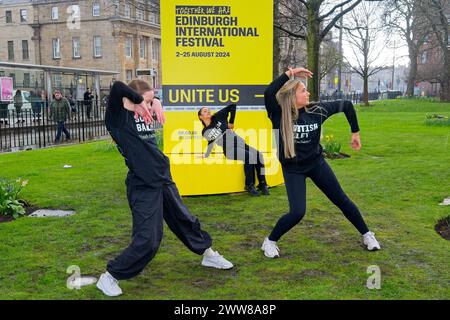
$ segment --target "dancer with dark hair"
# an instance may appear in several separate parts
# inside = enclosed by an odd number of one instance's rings
[[[202,135],[208,142],[207,150],[203,157],[208,158],[215,144],[222,147],[225,157],[232,160],[239,160],[244,162],[245,186],[245,190],[249,192],[252,196],[259,196],[260,192],[264,195],[270,195],[265,177],[263,154],[254,148],[246,144],[245,140],[239,136],[233,131],[236,112],[236,104],[231,104],[212,115],[210,110],[205,107],[201,108],[198,112],[198,117],[204,127],[202,131]],[[259,184],[257,188],[255,186],[255,171],[258,178]]]

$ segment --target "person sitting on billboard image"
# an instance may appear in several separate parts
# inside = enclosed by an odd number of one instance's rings
[[[155,112],[158,123],[164,124],[165,118],[160,101],[154,98],[154,92],[147,82],[140,80],[134,80],[128,85],[116,80],[111,89],[105,116],[105,124],[119,151],[124,158],[129,171],[126,180],[128,202],[131,210],[133,223],[131,243],[121,254],[107,264],[106,272],[101,275],[96,286],[105,294],[109,296],[117,296],[123,293],[117,281],[133,278],[138,275],[153,258],[158,250],[163,234],[163,220],[182,242],[193,252],[199,255],[203,255],[202,265],[219,269],[231,269],[234,265],[211,248],[212,242],[210,235],[202,230],[198,219],[192,215],[184,204],[179,194],[177,187],[171,177],[169,159],[158,147],[150,125],[154,122],[152,115]]]
[[[264,168],[264,161],[262,153],[246,144],[245,140],[239,136],[233,131],[236,112],[236,104],[231,104],[212,115],[210,110],[205,107],[201,108],[198,112],[198,117],[203,125],[202,136],[208,141],[208,145],[206,153],[200,157],[208,158],[215,144],[222,146],[225,157],[232,160],[239,160],[244,162],[245,184],[245,190],[249,192],[252,196],[260,196],[258,190],[264,195],[270,195],[265,177]],[[258,178],[259,184],[256,190],[255,186],[255,171]]]
[[[302,220],[306,210],[306,178],[310,178],[323,193],[340,209],[348,220],[353,224],[363,237],[363,242],[369,251],[380,249],[380,246],[373,233],[369,231],[357,207],[344,192],[332,170],[323,157],[320,142],[321,127],[324,121],[334,114],[344,112],[351,128],[351,145],[353,149],[360,150],[361,146],[357,116],[351,101],[340,101],[313,103],[309,103],[309,93],[304,84],[298,77],[312,77],[312,73],[308,70],[303,68],[291,68],[273,81],[265,91],[265,106],[274,129],[281,132],[277,141],[278,157],[281,164],[289,203],[290,211],[279,219],[271,233],[263,242],[262,249],[266,257],[270,258],[279,257],[279,249],[276,243],[281,237]]]

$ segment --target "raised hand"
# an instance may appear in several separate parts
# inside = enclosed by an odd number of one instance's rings
[[[156,115],[157,121],[162,124],[166,123],[165,122],[165,117],[161,102],[157,99],[153,99],[152,108],[151,106],[151,111],[155,113]]]
[[[361,142],[359,132],[355,132],[357,133],[353,133],[351,139],[351,147],[355,150],[359,151],[361,148]]]
[[[300,77],[303,78],[312,78],[313,73],[307,69],[305,68],[293,68],[289,67],[287,72],[286,72],[288,76]]]
[[[154,121],[149,108],[147,106],[145,102],[146,101],[144,101],[139,104],[135,104],[134,106],[135,118],[138,118],[138,116],[141,116],[143,119],[146,125],[151,124],[153,124]]]

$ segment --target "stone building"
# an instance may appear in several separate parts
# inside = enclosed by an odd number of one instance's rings
[[[35,64],[37,60],[35,47],[33,39],[33,30],[31,26],[34,15],[32,3],[30,0],[0,0],[0,61],[18,63]],[[12,72],[9,70],[0,70],[0,76],[11,76],[16,84],[22,86],[28,86],[36,81],[31,73],[22,71],[16,72]]]
[[[159,12],[159,3],[155,0],[62,0],[58,1],[50,0],[0,0],[0,11],[0,25],[2,29],[0,37],[0,61],[6,61],[53,66],[118,71],[117,77],[102,77],[100,87],[108,88],[113,80],[128,81],[137,77],[147,80],[157,89],[161,88],[161,38]],[[54,85],[64,85],[73,80],[66,79],[55,74]],[[92,79],[85,79],[87,87],[92,85]],[[83,81],[82,78],[74,81]]]
[[[114,70],[119,72],[118,80],[128,81],[135,77],[139,69],[145,75],[140,77],[151,82],[155,88],[161,88],[161,58],[160,51],[161,45],[158,5],[151,1],[123,0],[89,0],[71,1],[33,0],[35,10],[34,29],[35,38],[39,38],[38,47],[40,54],[40,64],[110,70]]]

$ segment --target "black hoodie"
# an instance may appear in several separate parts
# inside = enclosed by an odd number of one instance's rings
[[[125,163],[129,169],[129,176],[133,185],[145,185],[154,187],[158,187],[166,181],[170,180],[170,164],[169,160],[158,147],[155,138],[153,128],[146,125],[141,117],[135,120],[134,113],[124,108],[122,99],[124,96],[136,104],[143,102],[143,97],[127,85],[117,80],[111,89],[105,116],[105,121],[106,127],[116,144],[119,151],[125,159]]]
[[[226,141],[234,141],[239,138],[234,132],[228,128],[228,124],[234,124],[235,117],[236,113],[236,104],[231,104],[220,110],[211,117],[211,123],[203,128],[202,132],[202,136],[208,141],[208,145],[205,157],[209,156],[215,144],[220,145],[223,149],[225,154],[227,145]]]
[[[351,128],[351,132],[358,132],[359,128],[356,114],[352,102],[344,100],[328,102],[320,102],[317,106],[318,108],[313,113],[309,113],[303,108],[300,109],[298,118],[292,126],[294,133],[294,143],[296,156],[292,158],[286,159],[284,155],[284,146],[280,129],[282,110],[276,99],[276,94],[290,78],[284,72],[280,77],[274,80],[268,87],[265,92],[265,106],[273,127],[278,133],[277,143],[279,160],[285,169],[303,172],[307,171],[323,160],[322,149],[320,142],[321,128],[326,119],[339,112],[344,112]]]

